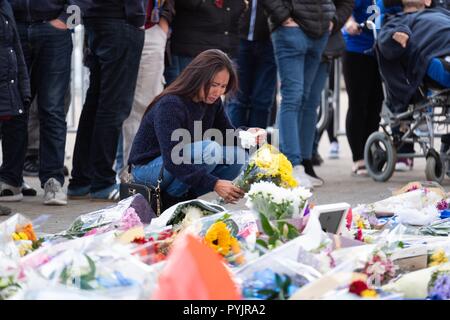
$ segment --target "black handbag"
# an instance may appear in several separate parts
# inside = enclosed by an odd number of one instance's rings
[[[148,202],[155,213],[158,217],[162,212],[162,201],[160,185],[163,180],[164,166],[162,166],[157,182],[157,186],[150,186],[133,182],[132,179],[129,179],[125,182],[121,182],[119,190],[120,192],[120,198],[121,200],[137,194],[141,194]],[[128,171],[130,178],[131,176],[131,166],[129,166]]]

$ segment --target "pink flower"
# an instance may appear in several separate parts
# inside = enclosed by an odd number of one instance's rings
[[[351,229],[352,221],[352,209],[350,208],[347,214],[346,219],[346,227],[349,231]]]
[[[122,230],[127,230],[133,228],[133,227],[142,225],[141,221],[135,210],[136,209],[129,207],[126,211],[124,215],[123,215],[119,224],[119,229]]]

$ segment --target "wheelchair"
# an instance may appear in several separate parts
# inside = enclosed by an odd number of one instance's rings
[[[380,126],[382,130],[371,134],[365,144],[364,155],[365,164],[369,175],[373,180],[383,182],[389,180],[394,172],[397,158],[417,158],[422,157],[426,159],[425,175],[427,180],[442,183],[446,173],[450,177],[450,136],[449,132],[450,118],[450,69],[441,58],[434,58],[429,66],[426,79],[419,88],[418,97],[414,102],[409,105],[406,111],[396,115],[389,109],[386,97],[382,107]],[[397,151],[407,143],[420,146],[420,152],[402,153]],[[435,138],[441,138],[441,147],[438,153],[435,147]],[[374,24],[369,26],[373,31],[375,39],[377,39],[377,32]],[[440,84],[442,79],[449,82],[449,86]],[[384,96],[387,97],[385,84],[383,80]],[[375,50],[378,61],[380,61],[377,50]],[[365,23],[370,25],[370,20]],[[382,73],[380,78],[384,79]],[[439,83],[434,80],[439,79]]]

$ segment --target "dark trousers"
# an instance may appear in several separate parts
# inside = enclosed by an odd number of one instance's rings
[[[346,131],[347,137],[352,153],[353,161],[364,160],[364,146],[370,134],[378,130],[380,119],[380,114],[383,98],[383,93],[378,69],[378,65],[375,57],[363,54],[351,52],[345,52],[343,59],[343,73],[348,95],[349,105],[346,121]]]
[[[239,90],[236,98],[233,98],[228,105],[227,111],[231,121],[235,127],[245,126],[252,127],[266,128],[269,124],[273,103],[275,95],[277,76],[277,71],[272,43],[270,39],[259,41],[249,41],[241,38],[238,59]]]
[[[132,106],[138,71],[144,40],[144,31],[137,28],[119,19],[108,19],[85,19],[85,25],[87,41],[89,52],[86,63],[90,70],[90,85],[80,118],[74,151],[72,177],[69,187],[91,186],[91,192],[100,190],[115,184],[116,172],[112,169],[117,149],[117,145],[123,121],[128,117]]]
[[[29,70],[33,97],[37,94],[37,103],[40,127],[40,146],[39,155],[40,161],[39,176],[42,186],[49,178],[54,178],[62,184],[64,183],[64,176],[63,172],[66,137],[67,129],[64,108],[64,98],[70,84],[72,45],[71,31],[58,29],[46,22],[36,23],[31,24],[18,22],[17,24],[25,59]]]
[[[1,127],[3,158],[2,164],[0,168],[0,180],[15,187],[20,187],[23,183],[23,168],[27,144],[27,133],[28,113],[23,113],[23,114],[13,117],[9,120],[0,122]]]

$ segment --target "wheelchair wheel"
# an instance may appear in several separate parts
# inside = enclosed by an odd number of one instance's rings
[[[445,175],[446,169],[445,171],[445,166],[442,161],[440,155],[434,149],[430,149],[427,154],[425,171],[426,179],[430,181],[435,181],[439,183],[443,181]]]
[[[386,133],[380,132],[374,132],[369,137],[365,145],[364,156],[365,163],[368,173],[372,178],[373,180],[383,182],[389,180],[395,169],[397,155],[390,138]]]

